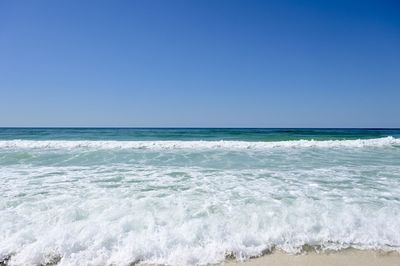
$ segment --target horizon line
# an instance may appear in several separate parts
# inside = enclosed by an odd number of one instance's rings
[[[179,127],[181,126],[175,127],[143,127],[137,126],[139,127],[121,126],[0,126],[0,129],[355,129],[378,130],[400,130],[400,127]]]

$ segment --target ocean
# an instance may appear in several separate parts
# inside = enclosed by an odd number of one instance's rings
[[[400,129],[267,129],[97,128],[0,128],[0,261],[6,261],[10,265],[28,265],[57,263],[61,265],[127,265],[139,262],[173,265],[203,265],[223,262],[227,256],[241,261],[277,249],[294,255],[311,248],[322,251],[347,249],[400,250]]]

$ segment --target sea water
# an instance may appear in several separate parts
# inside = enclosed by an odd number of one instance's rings
[[[298,253],[311,246],[323,250],[338,250],[350,247],[364,249],[400,250],[400,130],[390,129],[126,129],[91,129],[1,128],[0,136],[0,261],[6,261],[10,265],[30,265],[52,263],[63,265],[127,265],[138,262],[178,265],[211,264],[221,262],[228,256],[241,260],[260,255],[273,249],[280,249],[289,253]]]

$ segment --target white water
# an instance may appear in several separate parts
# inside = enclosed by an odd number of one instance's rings
[[[70,149],[81,148],[104,149],[192,149],[264,149],[281,147],[286,148],[296,147],[301,148],[313,147],[322,148],[361,147],[376,147],[400,145],[400,140],[392,137],[383,137],[385,138],[369,139],[345,140],[325,140],[321,141],[311,140],[280,141],[260,142],[238,141],[117,141],[111,140],[107,141],[93,140],[86,140],[82,141],[72,140],[6,140],[0,141],[0,148],[17,148],[40,149]]]
[[[0,259],[10,255],[9,265],[31,265],[45,263],[60,257],[59,265],[125,265],[137,261],[178,265],[210,264],[223,261],[226,254],[231,252],[239,259],[247,259],[273,247],[279,248],[291,253],[300,252],[304,244],[320,246],[324,249],[339,249],[351,246],[356,248],[400,250],[400,152],[398,139],[388,137],[369,140],[264,142],[214,141],[34,141],[22,140],[0,141]]]

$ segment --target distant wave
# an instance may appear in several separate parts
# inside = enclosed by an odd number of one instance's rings
[[[254,149],[289,148],[352,148],[377,147],[400,146],[400,139],[389,136],[383,138],[348,140],[302,140],[280,141],[262,142],[240,141],[152,141],[123,141],[107,140],[103,141],[93,140],[4,140],[0,141],[0,149],[18,148],[19,149],[74,149],[78,148],[99,149],[150,149],[152,150],[179,149]]]

